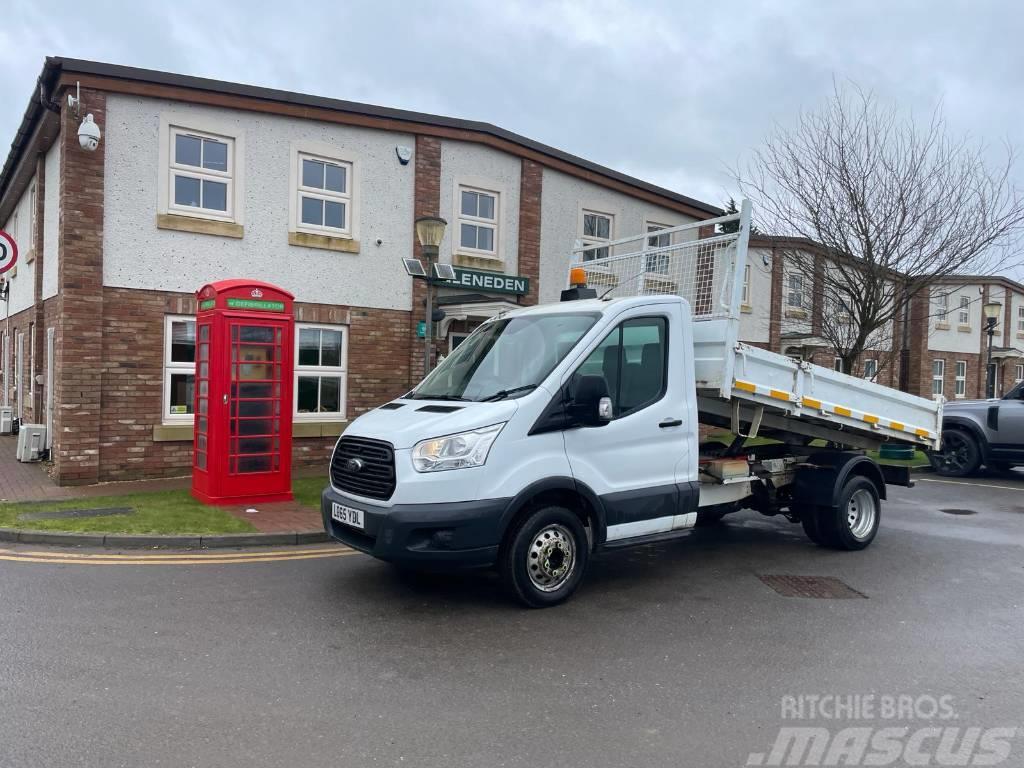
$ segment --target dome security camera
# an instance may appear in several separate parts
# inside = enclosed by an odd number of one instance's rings
[[[101,136],[101,131],[95,122],[91,113],[88,113],[78,129],[78,136],[81,147],[90,152],[95,151],[98,146]]]

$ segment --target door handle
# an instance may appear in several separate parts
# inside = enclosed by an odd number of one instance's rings
[[[664,428],[680,426],[684,423],[681,419],[674,419],[670,418],[664,420],[659,423],[659,428]]]

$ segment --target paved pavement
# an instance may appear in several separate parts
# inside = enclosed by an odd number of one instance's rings
[[[847,726],[956,727],[1019,727],[1024,705],[1024,483],[1014,478],[987,479],[974,487],[932,478],[892,493],[878,540],[863,553],[837,553],[815,548],[790,524],[745,513],[717,528],[695,530],[686,540],[617,554],[596,561],[577,598],[556,610],[526,611],[505,600],[489,574],[408,578],[365,556],[246,560],[158,565],[35,562],[39,548],[11,547],[0,566],[0,766],[583,766],[741,766],[768,762],[782,726],[813,724],[834,733]],[[794,720],[790,697],[828,695],[876,697],[872,719]],[[779,574],[834,577],[867,597],[838,600],[782,597],[758,577]],[[901,721],[879,719],[882,697],[905,695],[913,705]],[[945,697],[957,720],[928,720],[930,697]],[[1024,765],[1023,731],[1011,738],[1008,765]]]

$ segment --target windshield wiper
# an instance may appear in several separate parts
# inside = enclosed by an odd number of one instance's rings
[[[529,384],[507,389],[500,390],[487,397],[481,399],[480,402],[494,401],[503,399],[513,394],[530,390],[537,388],[538,384]]]
[[[439,395],[417,394],[411,399],[426,400],[455,401],[470,401],[469,398],[459,396],[444,394]]]

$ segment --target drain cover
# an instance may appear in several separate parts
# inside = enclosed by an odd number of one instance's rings
[[[953,508],[943,508],[939,510],[946,514],[961,516],[973,515],[976,514],[976,510]]]
[[[833,577],[789,575],[758,575],[760,580],[783,596],[825,599],[845,599],[868,598],[864,594],[850,587],[840,580]]]
[[[18,519],[24,521],[96,517],[101,517],[115,515],[134,515],[134,508],[125,507],[119,508],[75,509],[67,509],[54,511],[27,513],[19,515]]]

